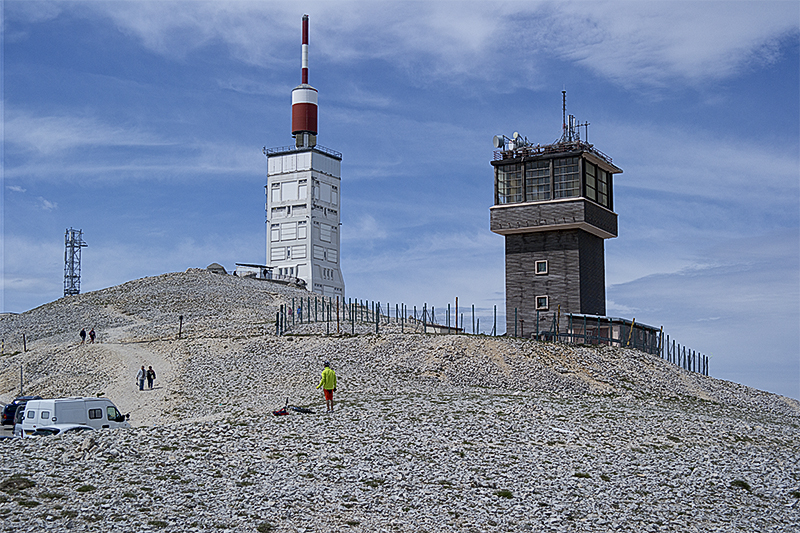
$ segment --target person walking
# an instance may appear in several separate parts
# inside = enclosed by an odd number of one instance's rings
[[[92,328],[89,333],[90,341],[90,343],[94,343],[96,335],[94,329]]]
[[[146,374],[148,386],[149,389],[153,389],[153,384],[156,377],[155,371],[154,371],[152,366],[149,366]]]
[[[146,372],[145,367],[143,364],[138,372],[136,377],[140,391],[144,390],[144,384],[146,377]]]
[[[85,328],[82,328],[79,334],[81,338],[81,340],[80,344],[84,344],[86,339],[86,332]]]
[[[335,371],[331,368],[329,362],[325,360],[320,382],[316,388],[318,389],[322,386],[326,405],[326,412],[333,412],[333,394],[336,390],[336,383],[337,381]]]

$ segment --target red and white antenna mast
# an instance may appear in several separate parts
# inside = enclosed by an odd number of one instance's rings
[[[302,20],[302,73],[301,84],[292,90],[292,134],[295,138],[297,148],[316,146],[318,99],[318,91],[308,84],[308,15],[304,14]]]

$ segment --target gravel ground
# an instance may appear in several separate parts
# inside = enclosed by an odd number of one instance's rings
[[[687,372],[648,354],[619,348],[570,346],[507,338],[424,335],[387,323],[376,336],[370,324],[356,324],[359,335],[325,335],[326,324],[295,325],[287,336],[275,337],[274,316],[281,304],[307,293],[291,287],[193,270],[129,282],[113,288],[59,300],[20,315],[0,317],[0,333],[6,340],[6,355],[0,357],[0,399],[8,401],[18,392],[20,364],[25,368],[26,392],[49,396],[104,394],[131,417],[134,428],[48,438],[7,440],[0,443],[0,511],[2,531],[398,531],[800,531],[800,404],[795,400]],[[330,359],[339,379],[335,413],[327,414],[316,386],[324,359]],[[139,392],[134,385],[135,368],[152,363],[159,375],[154,390]],[[270,412],[287,401],[314,408],[317,413],[276,417]],[[95,327],[99,344],[77,345],[77,330]],[[29,351],[19,354],[15,342],[25,331]],[[181,338],[177,339],[178,315],[185,316]]]

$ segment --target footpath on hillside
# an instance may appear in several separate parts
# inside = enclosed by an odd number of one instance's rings
[[[105,396],[112,400],[122,412],[129,413],[132,426],[152,426],[163,422],[161,414],[164,410],[168,395],[177,382],[177,374],[170,359],[164,356],[160,350],[150,349],[151,341],[138,341],[128,338],[127,333],[131,326],[125,326],[106,331],[107,340],[102,345],[117,361],[117,377],[106,389]],[[153,389],[149,389],[145,381],[144,390],[140,391],[136,379],[137,374],[143,364],[146,370],[151,365],[156,373]]]

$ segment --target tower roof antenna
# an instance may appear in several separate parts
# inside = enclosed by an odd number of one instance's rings
[[[305,13],[302,18],[302,45],[301,68],[301,84],[292,90],[292,134],[295,138],[297,148],[310,147],[316,147],[318,102],[318,91],[308,84],[308,61],[309,39],[309,16]]]

